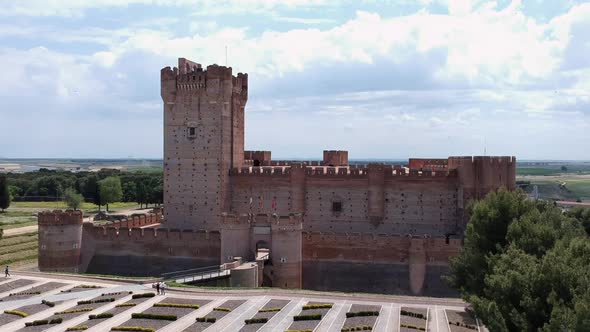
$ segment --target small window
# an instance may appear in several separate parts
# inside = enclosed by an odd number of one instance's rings
[[[332,205],[332,211],[335,212],[341,212],[342,210],[342,203],[338,201],[337,202],[333,202]]]
[[[194,138],[196,135],[196,128],[194,127],[189,127],[188,131],[188,135],[190,138]]]

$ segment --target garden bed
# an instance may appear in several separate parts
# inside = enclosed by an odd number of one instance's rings
[[[146,297],[142,298],[132,299],[113,308],[105,312],[107,314],[111,314],[115,316],[123,312],[133,308],[133,306],[129,304],[135,304],[137,305],[150,299]],[[110,318],[101,318],[89,319],[84,322],[79,324],[78,326],[88,326],[89,328],[99,324]]]
[[[246,302],[246,300],[228,300],[219,306],[219,308],[226,308],[230,310],[230,311],[213,310],[200,318],[206,317],[207,318],[212,318],[218,321],[231,312]],[[200,332],[204,330],[215,323],[212,322],[198,322],[198,321],[193,324],[184,330],[183,332]]]
[[[474,317],[467,312],[462,312],[451,310],[445,310],[446,316],[448,320],[449,326],[451,332],[472,332],[477,331],[477,323]]]
[[[291,301],[289,300],[272,299],[268,302],[252,317],[249,319],[259,320],[257,319],[265,320],[269,320],[275,315],[285,306]],[[239,330],[242,332],[254,332],[261,328],[267,321],[262,322],[247,324]]]
[[[316,306],[321,305],[328,304],[332,305],[332,303],[320,302],[308,302],[302,309],[300,313],[296,316],[294,316],[294,322],[289,326],[288,330],[313,330],[319,325],[321,321],[325,316],[332,308],[322,308],[302,310],[309,306]],[[307,316],[320,319],[302,320],[295,320],[299,316]]]
[[[340,331],[359,331],[372,330],[377,320],[381,310],[381,306],[377,305],[367,305],[353,304],[349,310],[346,314],[346,319]]]
[[[400,332],[411,332],[426,331],[428,310],[427,309],[417,308],[401,307],[400,318]]]
[[[48,305],[41,303],[36,304],[26,305],[12,310],[23,312],[29,315],[29,316],[40,312],[46,310],[53,308]],[[0,313],[0,326],[11,323],[11,322],[27,317],[22,317],[17,315],[4,313]]]
[[[9,291],[35,283],[35,281],[34,280],[24,279],[15,279],[7,283],[1,284],[0,285],[0,293],[8,292]]]
[[[175,307],[165,306],[153,306],[140,313],[144,315],[153,315],[154,319],[146,318],[132,318],[118,326],[136,326],[150,328],[157,330],[190,313],[199,309],[195,308],[186,308],[174,306]],[[208,300],[189,299],[173,298],[165,298],[158,302],[158,304],[176,304],[197,305],[201,306],[211,302]],[[175,317],[176,319],[172,320],[164,319],[168,317]]]
[[[70,289],[61,291],[61,293],[72,293],[86,291],[98,289],[103,287],[98,286],[86,285],[78,285]]]
[[[129,295],[129,292],[122,292],[120,293],[114,293],[101,295],[90,300],[87,300],[92,303],[78,304],[70,308],[59,311],[52,309],[54,314],[46,319],[48,320],[62,318],[64,322],[73,318],[77,317],[81,315],[89,315],[89,312],[104,305],[114,302],[110,300],[116,300]],[[35,332],[43,330],[42,326],[28,326],[30,327],[25,327],[18,331],[29,332]],[[25,320],[26,323],[30,320]]]
[[[51,291],[56,289],[68,285],[64,283],[54,282],[49,282],[44,284],[11,294],[5,297],[0,301],[10,301],[26,299],[37,296],[39,296],[46,292]]]

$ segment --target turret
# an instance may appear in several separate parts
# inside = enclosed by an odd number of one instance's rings
[[[67,211],[56,210],[41,212],[38,214],[39,254],[38,265],[40,271],[47,272],[78,272],[81,254],[83,219],[83,215],[82,211],[65,210]]]

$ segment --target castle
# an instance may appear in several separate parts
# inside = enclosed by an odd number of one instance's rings
[[[467,220],[466,207],[469,202],[501,187],[515,189],[515,157],[450,157],[446,159],[410,159],[405,166],[373,164],[359,166],[349,165],[347,151],[324,151],[323,160],[306,162],[273,160],[270,151],[245,151],[244,146],[244,118],[248,92],[248,74],[232,75],[232,68],[215,65],[204,67],[181,57],[176,68],[165,67],[161,71],[161,94],[164,110],[164,209],[111,224],[106,227],[83,222],[79,211],[57,211],[41,213],[39,217],[39,268],[44,271],[68,271],[136,275],[156,275],[160,273],[233,262],[238,257],[249,262],[257,262],[259,285],[293,288],[411,294],[447,295],[451,292],[441,281],[440,276],[448,270],[449,258],[458,253]],[[268,253],[265,263],[259,257],[260,251]]]

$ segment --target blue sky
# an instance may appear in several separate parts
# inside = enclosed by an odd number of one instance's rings
[[[249,72],[250,98],[246,108],[246,149],[272,150],[274,158],[319,158],[323,149],[345,149],[352,158],[445,157],[451,155],[481,155],[485,146],[488,154],[515,155],[521,159],[567,159],[590,160],[590,3],[586,1],[350,0],[174,0],[0,0],[0,61],[3,66],[0,85],[0,157],[108,158],[113,157],[161,158],[162,154],[162,107],[159,92],[159,70],[182,56],[203,64],[225,64],[225,47],[228,46],[228,64],[237,72]]]

